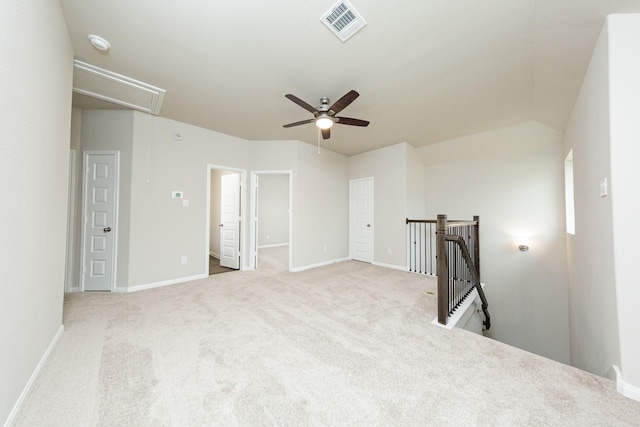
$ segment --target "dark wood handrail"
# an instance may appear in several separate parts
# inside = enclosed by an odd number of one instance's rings
[[[479,217],[475,215],[473,221],[447,221],[446,215],[438,215],[436,233],[436,247],[438,263],[437,271],[438,285],[438,322],[445,325],[451,310],[449,302],[461,297],[460,301],[467,296],[468,290],[464,295],[456,291],[456,295],[451,295],[449,272],[449,262],[446,242],[452,242],[460,247],[460,252],[471,275],[471,284],[476,290],[481,300],[483,312],[485,316],[484,326],[487,331],[491,325],[487,300],[481,285],[480,275],[479,236]],[[448,233],[457,227],[466,227],[471,226],[473,235],[467,237],[475,239],[473,259],[466,244],[465,237]]]
[[[446,240],[456,243],[461,249],[462,254],[473,277],[473,284],[480,298],[482,303],[481,307],[485,316],[485,320],[483,323],[486,329],[489,330],[491,325],[490,320],[490,315],[488,311],[488,303],[480,282],[479,274],[472,260],[469,252],[464,240],[461,236],[449,235],[445,235]]]

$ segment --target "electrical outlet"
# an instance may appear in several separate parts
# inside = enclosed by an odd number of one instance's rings
[[[392,248],[388,248],[388,255],[392,255]]]
[[[187,262],[187,256],[182,256],[181,259],[181,264],[186,264]]]
[[[324,246],[323,248],[323,252],[327,252],[327,246]]]

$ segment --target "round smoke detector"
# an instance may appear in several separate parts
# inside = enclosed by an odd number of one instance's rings
[[[97,49],[98,50],[105,52],[109,50],[111,46],[109,42],[105,39],[99,36],[93,34],[89,34],[88,38],[93,47]]]

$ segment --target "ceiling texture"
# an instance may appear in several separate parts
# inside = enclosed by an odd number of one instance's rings
[[[594,47],[608,13],[640,13],[640,0],[409,0],[398,2],[387,0],[349,0],[368,25],[344,43],[319,20],[335,4],[335,0],[218,0],[214,1],[194,0],[167,1],[147,0],[60,0],[77,59],[166,90],[160,116],[250,140],[298,140],[318,144],[318,129],[312,124],[285,129],[281,125],[310,118],[311,114],[283,96],[291,93],[315,107],[323,96],[335,101],[353,88],[361,96],[338,115],[370,120],[368,128],[336,125],[329,140],[321,140],[321,147],[349,156],[402,142],[418,147],[531,120],[563,131],[576,99]],[[114,108],[110,104],[74,94],[74,106],[85,108]],[[107,54],[92,48],[87,34],[99,34],[112,44]]]

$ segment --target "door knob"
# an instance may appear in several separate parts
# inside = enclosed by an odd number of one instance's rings
[[[111,232],[111,227],[107,227],[102,230],[105,232]]]
[[[223,227],[223,224],[219,224],[219,227]]]
[[[371,224],[367,224],[367,227],[371,227]]]

